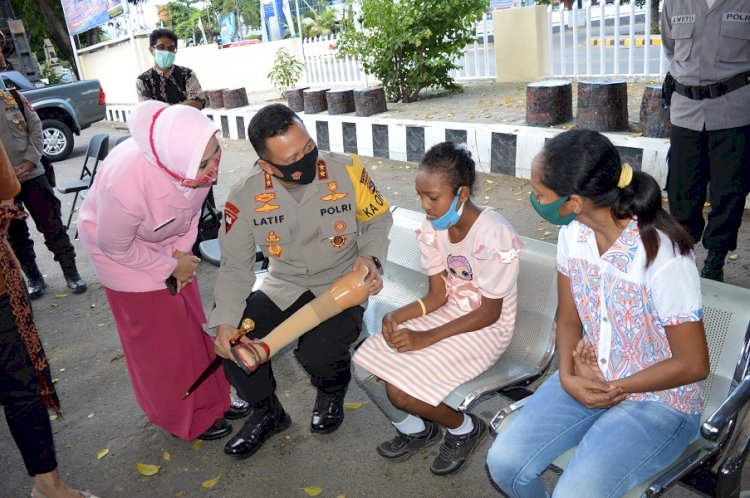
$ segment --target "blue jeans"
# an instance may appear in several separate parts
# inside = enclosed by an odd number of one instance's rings
[[[700,415],[685,414],[659,402],[639,402],[626,400],[609,409],[588,409],[564,391],[560,383],[558,372],[543,383],[516,416],[498,436],[489,451],[487,461],[490,474],[494,482],[511,498],[549,497],[540,477],[550,463],[571,447],[578,446],[566,469],[560,478],[553,493],[554,497],[619,497],[672,463],[698,434]]]

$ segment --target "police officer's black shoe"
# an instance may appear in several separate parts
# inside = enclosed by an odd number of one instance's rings
[[[224,413],[224,417],[227,419],[232,420],[240,419],[246,417],[250,412],[252,408],[250,404],[240,398],[236,398],[230,406],[229,410]]]
[[[87,284],[77,272],[71,274],[65,275],[65,279],[68,287],[73,294],[81,294],[87,290]]]
[[[291,418],[285,411],[274,394],[272,399],[258,406],[253,406],[249,417],[237,434],[228,441],[224,448],[224,453],[238,459],[245,459],[256,453],[266,441],[276,434],[290,427],[291,423]]]
[[[704,263],[704,265],[701,271],[701,277],[713,280],[720,282],[724,282],[724,275],[723,268],[727,252],[721,251],[715,251],[709,250],[708,255]]]
[[[404,434],[397,430],[397,436],[378,445],[376,449],[381,456],[392,461],[400,461],[405,460],[422,450],[432,445],[440,440],[441,434],[440,426],[434,422],[428,421],[424,421],[426,427],[424,431],[414,434]]]
[[[321,435],[331,433],[337,430],[343,422],[344,416],[344,400],[346,392],[346,387],[331,393],[328,393],[318,390],[315,405],[311,419],[311,424],[310,429],[313,434]]]
[[[27,278],[28,282],[28,291],[29,299],[34,300],[42,296],[47,286],[42,274],[35,262],[23,265],[23,271]]]
[[[28,278],[28,291],[29,299],[33,300],[37,299],[43,295],[46,288],[46,283],[43,277],[41,275],[35,279]]]
[[[484,422],[475,415],[469,414],[474,425],[473,429],[469,434],[457,436],[446,431],[444,439],[439,450],[439,454],[432,463],[430,469],[433,474],[443,476],[455,473],[463,468],[471,455],[488,433],[488,428],[485,422]]]
[[[218,418],[214,423],[214,424],[196,438],[206,441],[220,439],[228,435],[232,432],[232,425],[228,421],[223,418]]]

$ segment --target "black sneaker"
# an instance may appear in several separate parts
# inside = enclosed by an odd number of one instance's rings
[[[474,424],[474,428],[471,433],[459,436],[454,435],[447,431],[439,450],[439,454],[432,463],[430,469],[433,474],[443,476],[452,474],[462,469],[473,452],[488,433],[487,425],[475,415],[469,414]]]
[[[343,422],[344,416],[344,400],[346,393],[346,388],[330,393],[328,393],[318,390],[314,409],[312,414],[310,428],[312,434],[320,435],[329,434],[337,430]]]
[[[426,427],[424,431],[414,434],[404,434],[397,430],[397,436],[378,445],[376,449],[379,455],[387,459],[394,461],[402,461],[407,459],[413,455],[437,442],[441,436],[441,431],[439,425],[430,421],[425,421]]]
[[[724,275],[723,268],[726,256],[727,253],[722,251],[712,251],[710,250],[701,271],[701,277],[713,280],[720,282],[724,282]]]

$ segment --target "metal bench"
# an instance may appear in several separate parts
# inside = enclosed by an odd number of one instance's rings
[[[555,259],[556,252],[555,245],[524,238],[525,247],[521,255],[521,268],[518,283],[518,303],[516,325],[513,338],[507,350],[492,367],[477,377],[456,388],[444,401],[449,406],[460,411],[466,411],[484,395],[499,391],[508,392],[529,384],[541,376],[549,366],[554,353],[554,326],[553,319],[557,304]],[[392,208],[394,222],[389,235],[390,242],[387,259],[384,263],[384,288],[378,295],[370,296],[363,320],[363,332],[353,345],[354,349],[371,334],[380,331],[383,314],[423,296],[427,292],[428,280],[420,264],[420,254],[415,232],[424,218],[424,214],[401,208]],[[200,252],[203,258],[215,266],[219,265],[221,255],[217,239],[200,242]],[[262,252],[258,251],[258,262],[262,257]],[[370,391],[368,384],[362,383],[366,390]]]
[[[516,325],[510,346],[497,362],[485,372],[455,389],[443,402],[452,408],[461,411],[466,411],[483,396],[490,393],[509,391],[529,384],[542,375],[549,366],[554,352],[554,328],[553,319],[557,304],[555,259],[556,249],[554,245],[530,239],[523,238],[526,245],[521,254],[521,266],[518,284],[518,303]],[[389,235],[390,242],[387,259],[384,265],[384,289],[376,296],[371,296],[363,319],[367,329],[373,333],[381,331],[382,315],[425,295],[428,288],[428,279],[420,264],[420,252],[414,231],[421,226],[424,214],[396,207],[393,211],[394,223]],[[367,391],[371,389],[364,384]]]
[[[709,347],[711,372],[704,382],[705,407],[702,418],[701,437],[696,438],[685,451],[671,466],[629,492],[626,497],[657,496],[679,481],[708,496],[727,497],[739,497],[741,473],[750,445],[750,420],[747,416],[750,389],[750,290],[709,280],[703,279],[701,283],[704,308],[704,323]],[[501,432],[524,404],[523,399],[500,410],[490,424],[496,432]],[[576,447],[569,450],[552,463],[553,467],[564,470]]]

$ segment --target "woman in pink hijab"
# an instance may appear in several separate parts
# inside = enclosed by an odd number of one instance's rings
[[[186,400],[181,399],[188,387],[214,357],[213,339],[204,332],[202,324],[206,322],[195,272],[199,259],[189,252],[196,238],[202,203],[217,176],[221,153],[216,126],[196,109],[182,105],[169,106],[156,100],[138,104],[131,115],[128,124],[132,137],[113,149],[101,166],[80,211],[78,225],[80,238],[109,302],[119,334],[136,400],[152,422],[181,439],[218,439],[229,434],[233,427],[222,417],[230,404],[229,385],[221,370],[217,371]],[[176,292],[173,296],[165,282],[170,276],[176,280]]]

